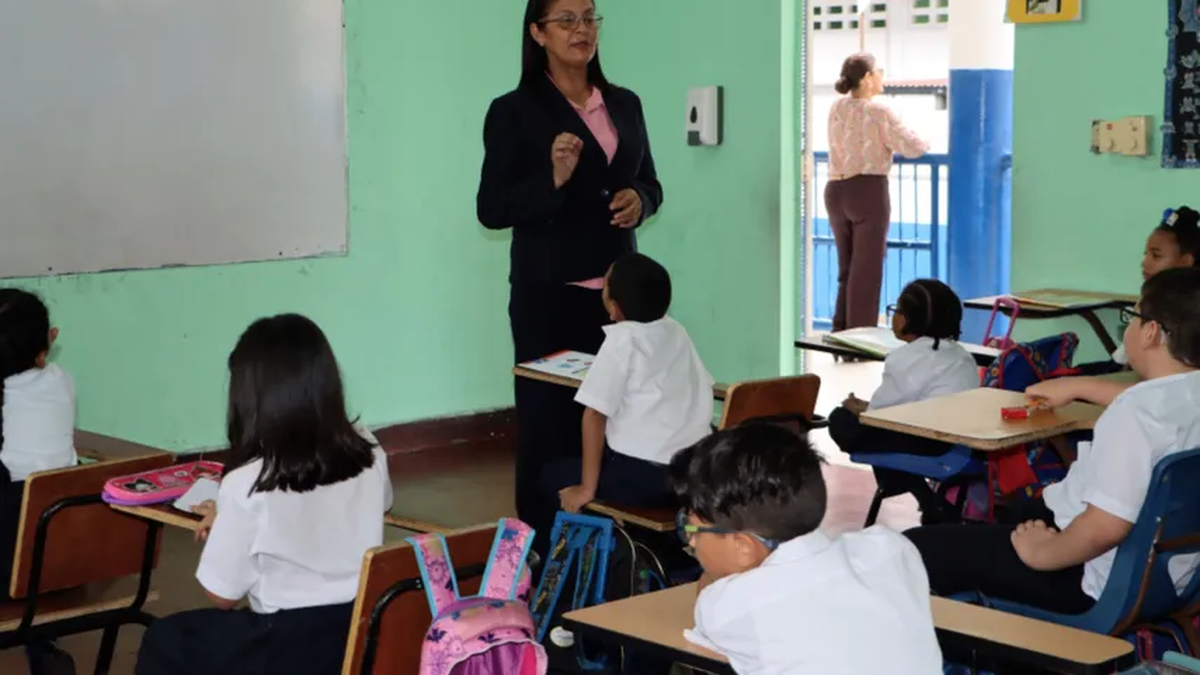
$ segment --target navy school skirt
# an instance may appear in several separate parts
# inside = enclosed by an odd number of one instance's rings
[[[353,603],[342,604],[281,611],[273,614],[257,614],[249,610],[204,609],[182,612],[156,620],[144,634],[135,673],[143,675],[340,675],[351,622]]]

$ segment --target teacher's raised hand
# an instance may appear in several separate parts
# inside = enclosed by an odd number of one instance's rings
[[[626,188],[617,193],[610,205],[610,209],[613,213],[612,224],[623,228],[630,228],[636,226],[640,221],[642,210],[642,202],[639,193],[631,188]]]
[[[551,155],[555,188],[559,188],[570,180],[577,166],[583,145],[583,141],[573,134],[564,132],[559,134],[553,142]]]

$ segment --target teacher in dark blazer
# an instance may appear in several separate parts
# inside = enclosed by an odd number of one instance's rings
[[[529,0],[522,25],[522,72],[518,88],[492,101],[484,122],[485,155],[477,198],[478,218],[487,229],[512,229],[509,312],[516,363],[567,350],[597,353],[608,318],[601,299],[604,274],[619,255],[636,250],[635,229],[659,209],[664,196],[656,175],[640,99],[632,92],[609,83],[601,68],[598,49],[602,21],[592,0]],[[548,461],[581,452],[581,407],[573,401],[573,389],[516,377],[517,444],[516,495],[518,516],[546,535],[538,538],[544,549],[558,501],[557,495],[541,495],[538,487],[541,470]]]

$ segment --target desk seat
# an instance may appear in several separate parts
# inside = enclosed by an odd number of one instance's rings
[[[45,594],[38,598],[37,609],[32,625],[36,626],[83,617],[105,612],[133,607],[136,601],[137,577],[127,577],[119,580],[95,583],[82,587]],[[19,626],[26,607],[26,600],[0,600],[0,633],[15,631]],[[158,601],[159,593],[152,589],[146,598],[147,603]]]

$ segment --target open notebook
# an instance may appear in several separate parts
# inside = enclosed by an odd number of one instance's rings
[[[905,343],[897,339],[890,328],[874,327],[865,327],[825,334],[821,337],[825,342],[851,348],[884,359],[890,352],[903,346]],[[965,349],[974,355],[982,355],[989,358],[996,358],[1001,354],[1001,350],[994,348],[971,343],[959,342]]]
[[[543,358],[521,363],[520,366],[526,369],[582,382],[594,360],[594,355],[573,351],[562,351]]]
[[[847,347],[882,358],[886,357],[891,351],[902,347],[905,343],[895,337],[891,329],[876,327],[864,327],[851,329],[823,335],[823,341]]]
[[[190,513],[192,508],[208,500],[216,501],[220,483],[210,478],[198,478],[186,492],[173,502],[173,507],[179,510]]]

